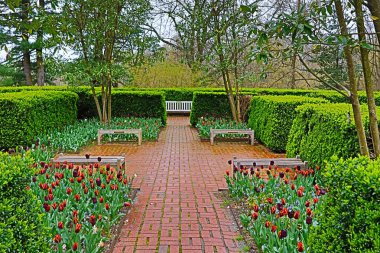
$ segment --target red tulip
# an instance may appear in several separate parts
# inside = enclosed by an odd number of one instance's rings
[[[297,193],[298,197],[302,197],[303,196],[303,192],[301,190],[297,190]]]
[[[84,191],[85,194],[88,194],[88,190],[89,192],[88,188],[85,188]]]
[[[59,229],[63,229],[64,227],[64,226],[63,222],[59,221],[58,223],[58,227]]]
[[[297,245],[298,252],[303,252],[304,251],[304,247],[302,242],[298,242]]]
[[[91,215],[89,218],[90,225],[91,223],[92,225],[93,226],[94,226],[96,222],[96,216],[95,215]]]
[[[265,223],[265,227],[268,228],[271,226],[271,222],[270,221],[266,221]]]
[[[305,206],[308,207],[310,206],[310,201],[308,199],[305,203]]]
[[[58,243],[61,242],[62,239],[60,235],[58,234],[56,234],[54,238],[54,242]]]
[[[78,201],[80,200],[80,195],[79,194],[75,194],[75,198],[77,202]]]
[[[317,204],[319,200],[317,199],[319,198],[313,198],[314,205],[315,204]]]
[[[294,219],[299,219],[300,215],[300,211],[296,211],[294,214]]]
[[[79,233],[81,229],[82,225],[78,223],[77,223],[75,227],[75,233]]]
[[[102,197],[100,197],[99,200],[100,203],[103,203],[104,202],[104,198]]]
[[[267,198],[268,203],[272,204],[273,203],[273,199],[271,198]]]
[[[94,191],[94,192],[97,197],[99,195],[99,191],[97,190]]]
[[[306,212],[308,216],[311,216],[312,212],[311,208],[309,207],[307,207]]]
[[[320,189],[317,183],[314,187],[316,191],[320,190]]]
[[[129,206],[130,208],[131,204],[130,202],[126,202],[125,201],[124,206],[128,208]]]
[[[229,170],[226,170],[226,175],[229,176],[230,174]]]
[[[276,206],[272,206],[271,209],[271,213],[274,214],[275,214],[276,210]]]
[[[291,186],[292,191],[293,190],[295,190],[295,185],[293,183]]]
[[[312,217],[311,216],[307,216],[306,221],[306,222],[308,225],[312,224]]]
[[[257,219],[259,215],[257,212],[253,212],[252,214],[252,218],[255,220],[257,220]]]
[[[110,209],[108,208],[110,208],[108,203],[105,204],[105,209],[108,210]]]
[[[76,242],[75,241],[72,247],[72,250],[75,251],[76,251],[78,247],[78,243]]]
[[[271,231],[271,232],[275,232],[277,230],[277,226],[273,225],[272,224]]]
[[[259,209],[258,205],[254,205],[253,209],[256,213],[257,211],[258,213]]]

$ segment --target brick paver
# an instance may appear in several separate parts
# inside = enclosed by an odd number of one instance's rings
[[[169,117],[167,126],[161,133],[158,142],[144,142],[141,147],[134,144],[111,144],[89,147],[82,153],[90,153],[94,155],[119,155],[125,152],[128,169],[128,173],[137,175],[132,186],[141,189],[128,217],[128,222],[124,224],[114,252],[162,252],[166,253],[183,252],[204,252],[208,253],[239,252],[239,243],[235,240],[239,233],[230,213],[229,209],[222,207],[223,201],[214,194],[221,188],[226,188],[224,177],[225,170],[229,168],[227,161],[234,156],[241,157],[277,157],[262,145],[251,146],[247,143],[234,143],[218,142],[212,147],[209,142],[201,142],[195,129],[191,128],[187,117]]]

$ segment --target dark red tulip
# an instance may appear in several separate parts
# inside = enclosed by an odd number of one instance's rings
[[[97,199],[98,198],[94,197],[92,199],[93,204],[96,204],[97,203]]]
[[[71,188],[67,188],[66,193],[67,191],[68,196],[69,195],[72,193],[72,189]]]
[[[271,226],[271,222],[270,221],[266,221],[265,223],[265,227],[268,228]]]
[[[80,195],[79,194],[75,194],[75,198],[77,202],[78,201],[80,200]]]
[[[281,198],[281,202],[284,206],[286,203],[286,202],[284,198]]]
[[[58,223],[58,227],[59,229],[63,229],[64,227],[64,226],[63,222],[59,221]]]
[[[310,207],[307,207],[306,209],[306,213],[309,217],[310,216],[312,215],[312,211]]]
[[[52,205],[52,207],[54,210],[58,207],[57,203],[54,202]]]
[[[295,185],[293,183],[291,186],[292,191],[293,190],[295,190]]]
[[[277,203],[276,206],[279,211],[281,211],[283,209],[283,205],[281,203]]]
[[[100,178],[96,178],[96,182],[97,186],[101,186],[101,179]]]
[[[110,209],[110,207],[108,203],[105,204],[105,209],[108,210]]]
[[[289,218],[293,218],[295,213],[293,210],[289,210],[288,212],[288,216]]]
[[[311,216],[307,216],[306,221],[306,222],[308,225],[312,224],[312,217]]]
[[[90,225],[91,223],[92,225],[93,226],[94,226],[96,222],[96,216],[95,215],[91,215],[89,218]]]
[[[257,212],[253,212],[252,214],[252,218],[255,220],[257,220],[257,219],[259,215]]]
[[[72,247],[72,250],[75,251],[76,251],[78,247],[78,243],[76,242],[75,241]]]
[[[73,210],[73,216],[76,217],[78,216],[78,210]]]
[[[315,204],[317,204],[319,200],[318,198],[313,198],[314,205]]]
[[[294,219],[299,219],[300,215],[300,211],[296,211],[294,214]]]
[[[258,205],[254,205],[253,210],[256,212],[260,211],[259,210],[259,206]]]
[[[125,202],[124,205],[125,207],[129,208],[131,205],[131,203],[129,202]]]
[[[272,232],[276,232],[277,228],[277,226],[273,225],[272,224],[271,231]]]
[[[276,206],[272,206],[271,209],[271,213],[274,214],[275,214],[276,210]]]
[[[273,203],[273,199],[271,198],[267,198],[268,203],[272,204]]]
[[[305,203],[305,206],[308,207],[310,206],[310,201],[308,199]]]

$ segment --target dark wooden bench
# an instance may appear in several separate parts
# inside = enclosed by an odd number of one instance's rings
[[[142,141],[142,130],[141,128],[139,129],[99,129],[98,132],[98,145],[102,144],[101,143],[101,139],[104,134],[134,134],[137,136],[138,140],[138,145],[141,145]]]
[[[249,129],[212,129],[211,127],[210,132],[210,142],[212,146],[214,143],[214,139],[217,134],[242,134],[249,135],[250,137],[250,141],[251,145],[254,145],[254,131]]]
[[[109,164],[112,166],[116,166],[118,170],[120,168],[124,165],[125,174],[127,169],[125,161],[125,153],[120,156],[91,156],[87,159],[85,155],[63,155],[62,153],[55,159],[51,159],[53,163],[57,163],[57,162],[61,163],[65,162],[77,165],[84,165],[93,164],[97,163],[103,165]],[[98,157],[102,158],[99,162]]]
[[[306,161],[302,161],[298,156],[295,158],[254,158],[242,159],[234,157],[232,161],[231,160],[232,170],[235,165],[238,169],[241,166],[267,166],[271,165],[274,166],[276,165],[280,167],[286,167],[293,168],[298,166],[301,168],[308,168],[308,162]]]

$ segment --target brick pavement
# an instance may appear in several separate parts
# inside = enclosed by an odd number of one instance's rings
[[[132,186],[141,189],[128,217],[128,222],[124,224],[114,252],[161,252],[168,253],[183,252],[204,252],[208,253],[239,252],[241,244],[235,240],[239,233],[231,215],[230,210],[223,207],[223,200],[218,198],[216,194],[219,188],[226,188],[224,177],[225,170],[229,168],[227,161],[234,156],[241,157],[277,157],[262,145],[251,146],[246,143],[236,143],[218,142],[212,147],[209,142],[201,142],[195,129],[191,128],[187,117],[169,117],[167,126],[161,133],[158,142],[144,142],[141,147],[134,144],[107,144],[99,146],[91,146],[82,151],[94,155],[115,155],[126,154],[128,173],[137,175]]]

